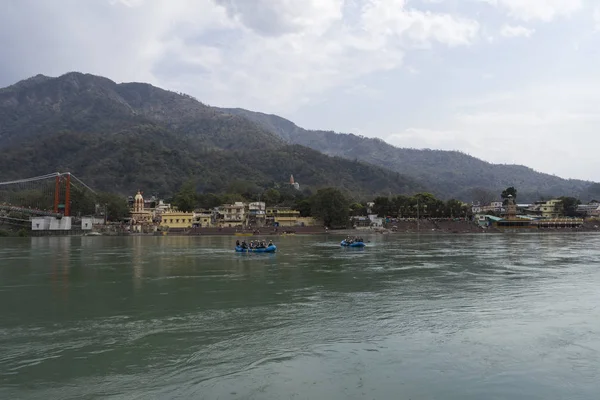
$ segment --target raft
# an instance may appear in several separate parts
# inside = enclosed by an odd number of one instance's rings
[[[344,240],[340,243],[341,246],[346,247],[357,247],[359,248],[364,247],[366,246],[364,242],[355,242],[349,243]]]
[[[269,245],[268,247],[264,248],[247,248],[245,249],[240,246],[236,246],[235,249],[236,252],[243,252],[248,253],[252,252],[257,253],[272,253],[276,252],[277,248],[275,245]]]

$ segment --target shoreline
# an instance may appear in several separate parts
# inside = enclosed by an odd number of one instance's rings
[[[355,228],[334,230],[321,227],[280,227],[276,229],[270,227],[254,231],[231,228],[196,228],[177,230],[173,230],[166,232],[126,232],[115,229],[111,229],[110,225],[92,232],[85,232],[80,230],[66,231],[30,231],[28,237],[83,236],[89,237],[96,236],[221,236],[236,237],[240,239],[247,238],[317,235],[357,236],[368,235],[412,235],[417,234],[426,235],[449,234],[492,234],[525,233],[547,234],[560,233],[600,233],[600,221],[586,221],[582,226],[574,228],[569,227],[559,228],[535,228],[501,229],[493,227],[484,228],[471,221],[442,221],[422,220],[418,223],[412,219],[411,221],[399,221],[386,228]],[[8,235],[3,237],[14,237],[19,236],[15,230],[14,235]]]

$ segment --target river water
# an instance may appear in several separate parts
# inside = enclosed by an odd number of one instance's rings
[[[277,237],[278,254],[237,254],[232,251],[234,237],[106,237],[0,238],[0,399],[444,399],[600,399],[600,235],[590,234],[478,235],[393,235],[368,237],[369,245],[365,250],[339,248],[339,236]]]

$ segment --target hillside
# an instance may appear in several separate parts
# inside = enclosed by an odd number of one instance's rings
[[[289,144],[267,129],[247,118],[204,105],[189,96],[166,91],[144,83],[118,84],[106,78],[80,73],[69,73],[57,78],[51,78],[40,75],[0,90],[0,181],[34,176],[58,170],[72,172],[95,188],[129,194],[140,188],[148,192],[170,195],[184,182],[192,178],[200,191],[225,191],[235,182],[244,181],[258,190],[287,182],[291,173],[301,185],[313,189],[326,186],[337,186],[358,197],[382,193],[411,193],[424,187],[403,175],[361,162],[325,155],[301,145]]]
[[[496,164],[489,163],[457,151],[425,150],[398,148],[378,139],[368,138],[351,134],[344,134],[327,131],[306,130],[281,117],[240,109],[221,109],[231,114],[245,117],[257,123],[289,143],[294,143],[309,147],[330,155],[359,160],[404,174],[420,182],[438,196],[448,198],[454,197],[466,201],[477,200],[478,192],[485,191],[499,195],[504,188],[514,186],[518,188],[520,201],[535,201],[542,197],[563,196],[576,196],[588,200],[596,194],[590,182],[579,180],[569,180],[535,171],[525,166]]]

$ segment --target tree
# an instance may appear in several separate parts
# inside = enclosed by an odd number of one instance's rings
[[[471,191],[472,200],[482,206],[488,205],[496,199],[496,196],[490,191],[486,189],[482,188],[473,188]]]
[[[303,199],[296,203],[294,208],[298,211],[300,212],[300,216],[303,217],[310,217],[312,214],[312,205],[311,201],[307,199]]]
[[[501,198],[505,200],[509,198],[510,195],[514,199],[518,198],[517,197],[517,190],[513,187],[507,187],[501,194]]]
[[[172,202],[175,207],[180,211],[186,212],[190,212],[194,210],[197,205],[197,195],[194,186],[193,182],[189,181],[182,185],[179,191],[175,195]]]
[[[273,206],[279,204],[281,196],[279,191],[273,188],[270,188],[263,193],[262,198],[264,202],[265,202],[267,206]]]
[[[455,199],[451,199],[446,202],[446,215],[449,217],[459,217],[465,215],[465,211],[463,205],[463,203]]]
[[[392,205],[390,199],[387,197],[379,196],[374,199],[374,204],[372,208],[373,212],[377,214],[380,217],[385,217],[389,215],[390,215]]]
[[[349,220],[349,202],[348,200],[341,191],[335,188],[319,189],[312,199],[312,215],[323,220],[325,226],[332,228],[343,228],[347,227]]]
[[[92,215],[96,212],[97,196],[85,188],[81,189],[75,187],[71,189],[71,215]]]
[[[204,193],[206,194],[201,194],[197,196],[198,200],[198,206],[202,208],[211,209],[220,206],[222,203],[222,199],[217,195],[213,193]]]
[[[130,215],[129,207],[125,198],[115,194],[111,193],[98,193],[98,201],[101,207],[106,207],[106,216],[107,220],[114,221],[122,220],[123,219]]]
[[[360,203],[354,203],[350,205],[350,210],[352,215],[355,216],[362,216],[366,215],[367,211],[366,206]]]
[[[579,199],[572,197],[560,197],[559,200],[561,200],[563,209],[563,214],[568,217],[574,217],[578,216],[577,210],[577,206],[581,204],[581,202]]]

